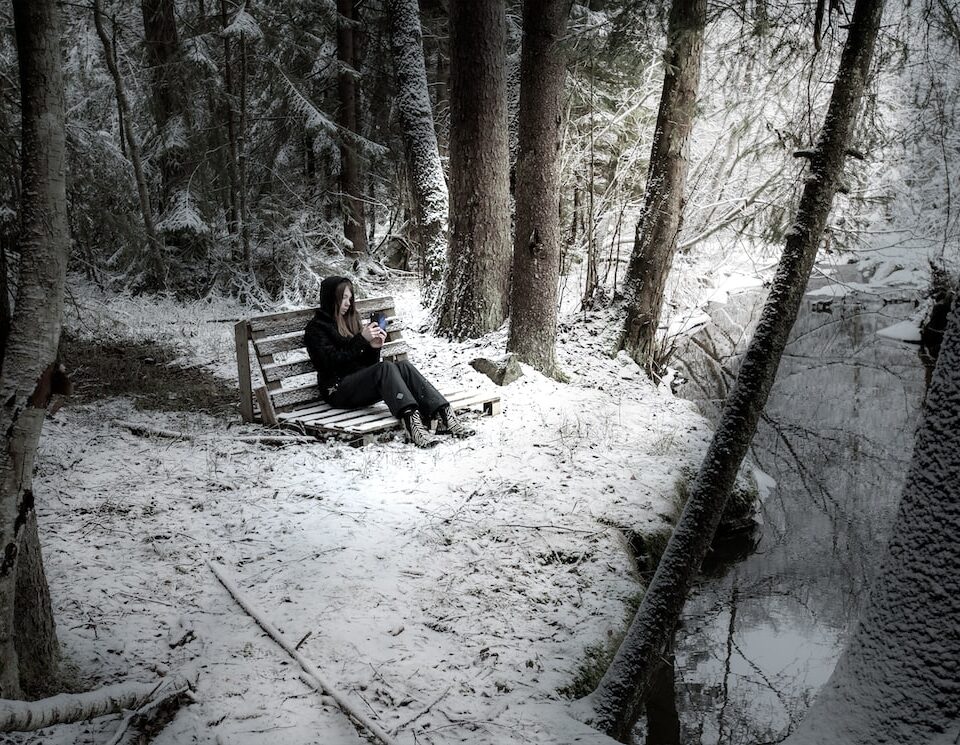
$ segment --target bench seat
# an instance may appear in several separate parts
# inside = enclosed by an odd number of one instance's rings
[[[316,311],[306,309],[258,316],[240,321],[235,326],[241,417],[248,422],[260,422],[320,437],[332,436],[346,439],[357,445],[367,444],[381,435],[400,426],[400,422],[392,416],[383,401],[365,408],[345,410],[331,407],[320,398],[313,367],[306,355],[303,330]],[[406,359],[408,347],[402,336],[403,325],[395,311],[393,297],[386,296],[355,301],[362,318],[381,311],[387,318],[387,339],[381,351],[381,359],[386,363]],[[441,386],[437,388],[456,411],[472,409],[491,415],[501,413],[500,395]]]

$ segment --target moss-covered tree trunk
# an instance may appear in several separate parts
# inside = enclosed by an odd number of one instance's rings
[[[640,714],[652,674],[672,635],[689,591],[708,550],[772,386],[787,339],[795,321],[841,176],[851,134],[867,79],[882,12],[882,1],[857,0],[824,125],[816,146],[809,152],[810,171],[803,189],[794,226],[789,233],[767,301],[746,352],[733,389],[726,400],[715,433],[693,485],[690,495],[626,636],[613,661],[595,691],[579,703],[585,717],[600,729],[624,741]]]

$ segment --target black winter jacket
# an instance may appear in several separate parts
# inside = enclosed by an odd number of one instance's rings
[[[321,283],[320,306],[305,329],[305,345],[310,358],[317,372],[317,379],[322,397],[326,398],[330,389],[344,377],[365,367],[378,363],[380,358],[380,350],[373,348],[361,334],[350,337],[341,336],[337,329],[335,320],[336,288],[342,282],[347,280],[343,277],[328,277]]]

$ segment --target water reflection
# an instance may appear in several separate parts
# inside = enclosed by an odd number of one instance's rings
[[[887,537],[909,459],[923,386],[923,373],[915,349],[878,337],[875,331],[909,317],[915,306],[901,303],[904,292],[852,296],[827,303],[807,298],[789,343],[751,454],[754,461],[778,483],[763,509],[764,526],[756,552],[718,577],[706,578],[688,602],[676,643],[676,692],[679,711],[679,739],[638,739],[641,743],[778,743],[792,729],[832,670],[844,638],[863,604],[865,591]],[[706,415],[715,417],[764,298],[752,292],[711,310],[718,327],[704,331],[681,352],[681,372],[689,379],[682,394],[698,402]]]

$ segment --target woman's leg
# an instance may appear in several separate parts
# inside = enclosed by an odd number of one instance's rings
[[[449,403],[424,377],[413,364],[405,361],[395,363],[408,387],[416,397],[423,421],[429,424],[434,418],[439,419],[437,433],[450,434],[459,438],[468,437],[475,434],[475,430],[469,426],[456,415]]]
[[[428,422],[437,416],[437,412],[442,408],[449,405],[447,401],[436,389],[419,371],[412,363],[404,361],[389,363],[396,367],[406,386],[413,395],[419,408],[424,421]]]
[[[381,362],[362,369],[343,378],[327,399],[332,407],[350,409],[364,407],[383,400],[387,405],[393,415],[400,418],[408,411],[417,407],[417,400],[405,384],[402,376],[392,363]]]

